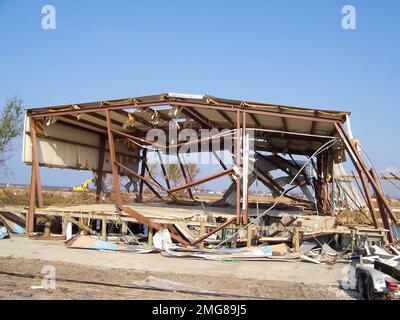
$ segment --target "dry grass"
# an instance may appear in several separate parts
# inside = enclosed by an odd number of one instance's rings
[[[87,203],[93,203],[95,199],[95,193],[80,193],[69,191],[43,190],[43,203],[45,206],[58,205],[69,205]],[[12,187],[6,188],[2,187],[0,190],[0,205],[12,205],[23,206],[29,204],[29,187]]]

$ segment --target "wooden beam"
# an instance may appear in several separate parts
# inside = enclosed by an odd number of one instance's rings
[[[204,235],[200,237],[191,243],[189,244],[192,246],[193,246],[199,243],[204,241],[204,240],[208,238],[212,235],[224,228],[232,223],[237,219],[235,218],[231,218],[231,219],[224,223],[220,225],[211,231]]]
[[[93,235],[99,235],[99,233],[93,230],[89,227],[73,218],[67,218],[69,219],[67,220],[76,225],[81,229],[88,232],[89,233]]]

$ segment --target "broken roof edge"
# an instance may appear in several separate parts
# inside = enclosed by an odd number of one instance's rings
[[[176,102],[189,102],[219,106],[217,105],[245,108],[266,110],[281,113],[289,112],[290,113],[296,113],[305,114],[312,116],[328,116],[340,118],[344,123],[351,112],[345,111],[339,111],[323,109],[316,109],[283,105],[254,102],[250,101],[221,98],[205,94],[203,95],[176,93],[163,93],[161,94],[136,97],[88,102],[72,104],[68,104],[44,107],[26,109],[28,114],[52,111],[72,110],[75,109],[100,108],[110,106],[117,106],[124,103],[131,104],[133,108],[141,103],[152,103],[157,104],[157,102],[164,103],[170,101],[171,103]]]

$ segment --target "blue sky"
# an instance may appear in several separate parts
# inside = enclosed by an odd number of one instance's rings
[[[24,99],[26,108],[142,95],[165,92],[206,93],[217,96],[299,106],[352,111],[353,134],[360,139],[380,170],[390,167],[399,167],[398,130],[400,91],[400,47],[399,42],[400,20],[400,1],[281,0],[271,1],[185,1],[181,0],[155,1],[73,1],[0,0],[0,105],[4,104],[8,98],[18,94]],[[2,182],[29,183],[30,169],[21,163],[20,141],[15,141],[16,152],[9,164],[13,177],[0,177]],[[70,185],[80,182],[88,173],[59,175],[59,170],[42,170],[43,184],[58,185]],[[355,5],[357,16],[357,30],[345,30],[341,28],[341,8],[347,4]],[[57,15],[57,30],[46,30],[41,29],[42,5],[55,5]]]

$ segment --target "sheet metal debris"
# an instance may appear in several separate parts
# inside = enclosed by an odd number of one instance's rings
[[[65,242],[66,248],[83,249],[88,249],[106,251],[121,251],[133,253],[146,253],[156,252],[160,251],[156,248],[143,247],[139,246],[121,244],[100,240],[96,237],[79,235],[73,237]]]
[[[17,234],[24,234],[25,232],[25,218],[22,214],[15,212],[5,212],[1,211],[0,214],[0,221],[2,221],[7,228],[9,232]]]
[[[0,227],[0,239],[4,239],[9,237],[9,234],[7,228],[3,227]]]

